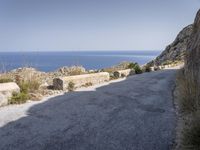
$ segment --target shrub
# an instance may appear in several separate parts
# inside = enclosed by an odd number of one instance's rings
[[[131,63],[128,65],[128,69],[134,69],[134,67],[135,67],[137,63]]]
[[[13,82],[13,80],[9,78],[0,78],[0,83],[4,83]]]
[[[116,70],[113,74],[114,78],[117,79],[120,77],[120,73],[117,71]]]
[[[18,84],[20,88],[20,92],[25,93],[27,94],[29,91],[29,86],[28,82],[23,81],[19,83]]]
[[[73,82],[69,82],[68,85],[68,91],[70,91],[70,92],[75,90],[75,84]]]
[[[13,93],[13,94],[10,100],[9,99],[9,104],[21,104],[26,102],[29,98],[29,94],[22,92],[18,93]]]
[[[36,80],[31,80],[29,81],[20,81],[18,84],[21,90],[21,92],[27,93],[32,92],[33,92],[39,89],[40,83]]]
[[[136,65],[134,68],[136,74],[141,74],[142,72],[142,71],[139,65]]]
[[[151,69],[149,65],[145,65],[144,67],[143,65],[142,71],[145,72],[151,72]]]
[[[130,69],[134,69],[136,74],[141,74],[142,72],[142,70],[138,64],[139,63],[130,63],[128,67]]]
[[[94,85],[90,82],[89,82],[85,84],[84,87],[88,87]]]
[[[35,80],[30,80],[32,81],[28,81],[28,85],[30,85],[28,87],[30,91],[34,91],[38,90],[40,85],[39,81]]]
[[[40,84],[39,83],[37,80],[23,81],[17,80],[17,83],[20,88],[20,93],[13,93],[13,94],[10,100],[9,99],[9,104],[20,104],[25,103],[29,98],[30,100],[30,96],[29,93],[38,90]]]
[[[122,73],[121,76],[122,78],[126,77],[126,75]]]

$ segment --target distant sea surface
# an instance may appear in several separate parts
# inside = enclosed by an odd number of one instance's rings
[[[162,52],[160,51],[77,51],[71,52],[73,51],[69,51],[67,52],[0,52],[0,71],[5,70],[7,71],[21,67],[32,67],[36,68],[41,71],[47,71],[45,72],[54,71],[63,66],[81,65],[87,69],[100,69],[112,66],[124,61],[128,61],[137,62],[142,65],[150,61],[160,54]]]

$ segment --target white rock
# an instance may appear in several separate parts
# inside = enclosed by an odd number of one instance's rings
[[[19,87],[16,83],[12,82],[8,83],[0,83],[0,106],[3,106],[8,104],[8,102],[9,98],[13,97],[12,96],[12,93],[18,93],[20,92],[20,88]]]

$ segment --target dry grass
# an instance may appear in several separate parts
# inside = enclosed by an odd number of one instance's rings
[[[181,147],[181,149],[186,150],[200,150],[200,113],[196,113],[192,115],[192,119],[187,119],[187,122],[186,120],[185,125],[182,132]]]
[[[13,93],[13,94],[10,100],[9,99],[9,104],[20,104],[24,103],[28,100],[32,98],[30,94],[30,93],[34,92],[32,93],[36,93],[39,88],[40,84],[38,80],[37,79],[27,80],[22,80],[16,79],[17,83],[20,88],[20,93]]]
[[[13,80],[9,78],[0,78],[0,83],[4,83],[13,82]]]
[[[195,112],[200,109],[200,99],[198,95],[200,94],[200,92],[199,85],[193,80],[188,77],[186,77],[184,69],[182,69],[178,72],[177,77],[177,82],[179,89],[179,98],[178,102],[181,113],[191,113]]]
[[[200,150],[200,96],[199,98],[200,90],[200,85],[197,84],[199,83],[194,81],[196,80],[190,77],[186,77],[189,75],[186,75],[184,69],[182,69],[178,72],[177,77],[177,81],[178,99],[178,106],[180,117],[181,122],[179,121],[179,126],[180,130],[178,134],[180,139],[178,139],[179,143],[177,143],[178,145],[177,150]]]

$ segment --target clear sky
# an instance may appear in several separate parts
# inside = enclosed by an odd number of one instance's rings
[[[161,50],[175,39],[178,32],[184,27],[192,23],[196,13],[200,6],[200,0],[0,0],[0,51],[45,51],[56,50]]]

